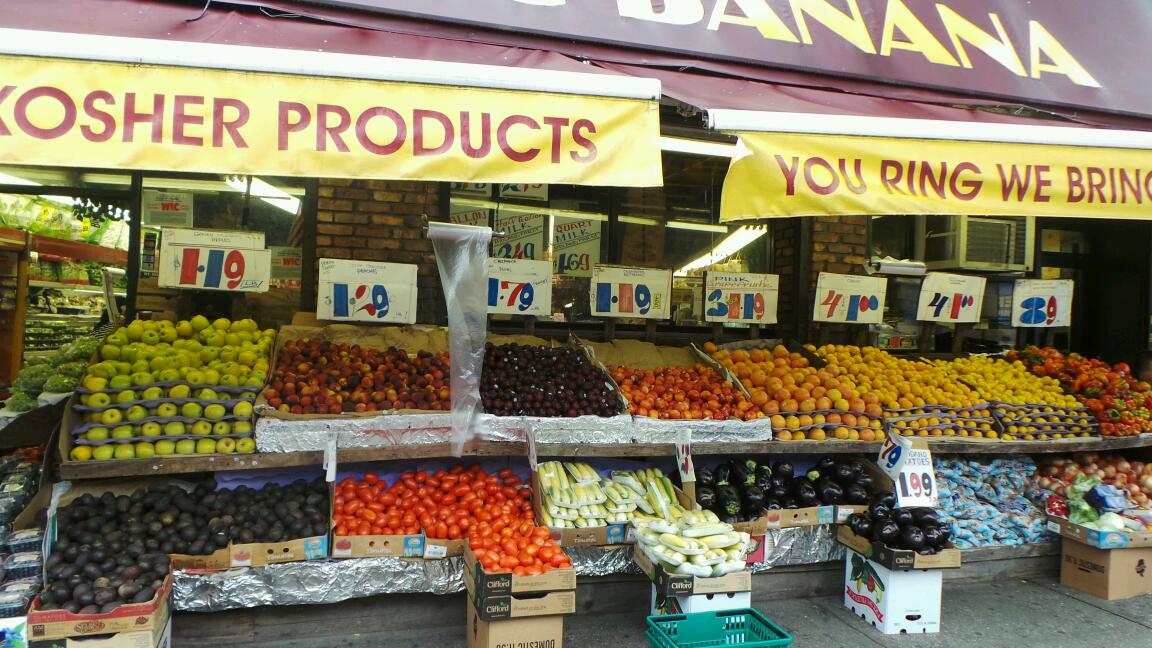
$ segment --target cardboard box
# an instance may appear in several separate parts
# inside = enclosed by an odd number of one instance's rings
[[[476,585],[476,574],[468,570],[464,570],[464,579],[469,601],[476,610],[477,616],[484,621],[496,621],[529,617],[571,614],[576,612],[576,590],[563,590],[547,592],[535,592],[500,594],[481,594]]]
[[[529,617],[491,622],[482,620],[470,600],[466,605],[467,611],[466,624],[467,644],[468,648],[504,648],[533,646],[551,648],[563,648],[563,623],[564,619],[563,615]]]
[[[1100,531],[1072,523],[1067,519],[1049,515],[1047,525],[1049,530],[1062,536],[1083,544],[1103,549],[1152,547],[1152,532],[1120,532]]]
[[[150,632],[165,628],[169,614],[169,597],[172,587],[172,577],[170,573],[161,588],[151,602],[123,605],[107,614],[89,615],[75,615],[63,610],[38,611],[39,598],[35,600],[28,615],[28,637],[30,641],[74,638],[92,635]]]
[[[478,562],[470,547],[465,547],[464,556],[464,572],[469,573],[479,597],[484,598],[494,595],[513,594],[532,592],[546,592],[576,589],[576,572],[574,568],[553,569],[538,576],[519,576],[509,573],[493,574],[486,572]]]
[[[599,527],[585,528],[555,528],[549,527],[550,535],[557,544],[562,547],[583,546],[602,546],[633,543],[634,537],[632,526],[626,522]],[[534,513],[538,522],[543,519],[541,515],[542,505],[541,489],[539,483],[538,473],[533,469],[531,476],[532,501]]]
[[[131,632],[124,632],[101,638],[77,638],[36,640],[29,643],[27,648],[171,648],[171,639],[172,621],[170,616],[167,623],[152,630],[147,630]]]
[[[660,594],[653,583],[651,595],[650,615],[685,614],[703,612],[724,611],[751,608],[751,592],[734,592],[714,594],[703,594],[688,596],[676,596],[666,597]]]
[[[412,535],[394,535],[332,536],[332,558],[406,557],[411,558],[420,558],[424,556],[426,537],[420,533]]]
[[[837,533],[837,540],[859,554],[891,570],[960,568],[961,564],[961,551],[949,543],[946,548],[933,555],[921,555],[914,551],[889,548],[885,544],[855,535],[849,527],[839,526]]]
[[[668,572],[660,565],[650,560],[637,543],[634,549],[634,561],[653,583],[657,591],[666,597],[685,596],[704,594],[721,594],[731,592],[743,592],[751,590],[751,573],[746,570],[730,573],[724,576],[707,578],[684,574],[673,574]]]
[[[1065,539],[1062,543],[1061,568],[1061,584],[1108,600],[1117,600],[1152,593],[1152,573],[1148,573],[1152,564],[1152,547],[1101,549],[1073,540]]]
[[[854,551],[848,551],[846,556],[844,604],[848,609],[884,634],[908,634],[939,633],[940,623],[943,573],[938,570],[891,570]]]

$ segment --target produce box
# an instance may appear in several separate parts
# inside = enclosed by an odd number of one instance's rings
[[[470,581],[474,584],[476,596],[482,598],[498,595],[571,590],[576,589],[576,571],[573,567],[554,569],[537,576],[520,576],[509,573],[494,574],[486,572],[476,559],[470,546],[466,546],[463,555],[465,572],[470,572]]]
[[[844,605],[852,612],[884,634],[915,634],[938,633],[940,628],[943,572],[937,569],[892,570],[854,551],[848,551],[846,556]]]
[[[950,543],[946,548],[933,555],[922,555],[914,551],[890,548],[883,543],[873,541],[856,535],[846,526],[839,526],[837,530],[837,541],[872,561],[891,570],[907,570],[959,568],[961,564],[961,552]]]
[[[422,533],[413,535],[394,535],[338,536],[332,535],[332,558],[358,558],[391,557],[424,558],[427,539]]]
[[[470,599],[467,604],[466,631],[468,648],[502,648],[534,646],[552,648],[563,648],[563,615],[535,616],[488,622],[481,618]]]
[[[39,597],[34,601],[28,615],[28,636],[31,641],[74,638],[83,636],[116,633],[131,633],[161,631],[167,625],[169,613],[169,598],[172,587],[172,576],[170,572],[162,586],[151,601],[138,604],[125,604],[106,614],[84,615],[72,614],[62,609],[46,611],[38,610]]]
[[[653,582],[649,616],[673,614],[689,614],[694,613],[733,610],[751,607],[751,591],[708,594],[702,594],[687,596],[665,596],[659,592]]]
[[[571,614],[576,612],[576,593],[574,589],[553,591],[482,595],[476,584],[476,573],[466,569],[464,573],[464,579],[470,605],[474,607],[479,618],[489,622],[510,619]]]
[[[171,648],[171,638],[172,622],[170,617],[166,623],[151,630],[147,630],[123,632],[105,637],[91,637],[56,639],[34,640],[27,644],[28,648]]]
[[[633,556],[634,561],[655,585],[657,593],[667,596],[686,596],[702,594],[718,594],[732,592],[751,591],[751,572],[745,570],[731,573],[718,577],[701,577],[684,574],[674,574],[667,572],[661,565],[653,563],[636,544]]]
[[[549,528],[551,536],[560,547],[580,546],[602,546],[631,543],[631,525],[627,523],[622,523],[595,527],[583,528]],[[542,497],[539,476],[534,469],[531,476],[532,499],[533,507],[537,521],[543,525],[541,513],[542,507]]]
[[[1127,532],[1101,531],[1073,523],[1066,519],[1055,516],[1049,515],[1047,525],[1049,530],[1062,536],[1082,544],[1101,549],[1135,548],[1152,547],[1152,532]]]
[[[1149,566],[1152,562],[1152,547],[1145,546],[1126,548],[1100,549],[1074,540],[1066,539],[1062,543],[1061,566],[1061,584],[1108,600],[1117,600],[1152,593],[1152,576],[1149,572]]]

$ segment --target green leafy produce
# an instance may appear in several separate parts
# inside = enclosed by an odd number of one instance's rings
[[[57,375],[75,378],[81,377],[87,368],[87,363],[82,361],[75,361],[60,364],[56,366],[56,371]]]
[[[78,377],[58,374],[49,378],[45,382],[43,388],[44,392],[59,393],[65,393],[74,391],[79,386],[79,381]]]
[[[13,388],[20,391],[38,394],[43,388],[45,382],[56,373],[55,368],[49,365],[35,365],[24,368],[13,383]]]
[[[55,356],[34,356],[28,358],[26,361],[26,367],[41,365],[51,365],[52,361]]]
[[[23,392],[15,392],[6,402],[8,409],[17,412],[25,412],[36,408],[38,404],[36,398],[29,395]]]
[[[100,342],[97,340],[89,338],[76,340],[62,349],[61,352],[63,362],[84,361],[86,364],[92,357],[98,349]]]

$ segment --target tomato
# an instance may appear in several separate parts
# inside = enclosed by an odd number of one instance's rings
[[[363,481],[368,484],[375,484],[380,481],[379,477],[374,473],[370,472],[366,472],[364,476]]]

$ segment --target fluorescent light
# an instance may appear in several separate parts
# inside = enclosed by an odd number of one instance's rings
[[[685,276],[691,271],[706,268],[723,261],[767,233],[767,229],[762,227],[742,226],[718,243],[712,250],[682,267],[675,272],[675,276]]]
[[[725,225],[718,225],[685,221],[669,221],[665,224],[668,228],[721,233],[727,233],[730,229]]]
[[[618,217],[619,222],[646,225],[660,225],[663,223],[657,219],[626,215],[622,215]]]
[[[4,184],[24,186],[42,186],[40,183],[4,173],[0,173],[0,184]],[[73,199],[69,197],[52,195],[42,195],[41,197],[68,207],[73,207],[74,203]]]
[[[734,144],[730,144],[674,137],[660,136],[660,146],[663,151],[705,156],[724,157],[731,158],[735,156],[738,147]]]
[[[250,190],[252,196],[294,215],[298,214],[301,201],[287,193],[258,178],[252,177],[250,183],[246,178],[239,176],[229,176],[225,178],[225,183],[234,189],[241,192]]]
[[[519,205],[483,199],[452,197],[451,202],[452,206],[463,206],[521,213],[537,214],[603,221],[607,221],[608,217],[606,214],[576,210],[560,209],[541,206],[531,206]]]

